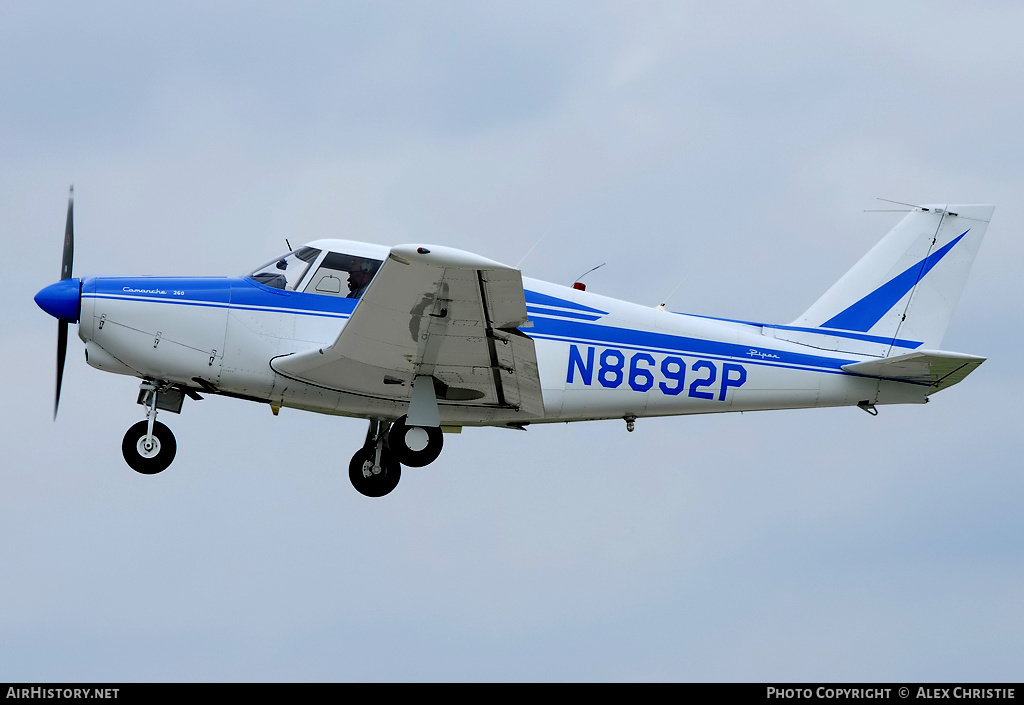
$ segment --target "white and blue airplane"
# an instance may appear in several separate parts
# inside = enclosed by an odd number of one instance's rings
[[[637,418],[707,413],[854,405],[876,415],[877,404],[926,403],[931,395],[965,379],[985,358],[938,349],[994,209],[987,205],[931,205],[915,207],[877,245],[796,320],[782,324],[704,317],[625,302],[588,292],[581,283],[568,287],[525,278],[517,269],[465,251],[427,244],[387,246],[332,239],[316,240],[280,256],[240,277],[73,277],[73,200],[69,198],[61,280],[39,291],[34,301],[59,321],[55,418],[59,402],[69,323],[77,323],[88,364],[100,370],[142,378],[138,400],[147,416],[128,430],[121,445],[125,460],[137,472],[154,475],[168,467],[177,451],[174,436],[157,418],[158,411],[180,413],[185,397],[219,394],[268,404],[275,415],[283,407],[369,420],[365,442],[350,459],[349,477],[356,490],[371,498],[386,495],[398,485],[402,466],[422,467],[437,459],[445,433],[476,425],[523,429],[530,424],[622,418],[631,432]]]

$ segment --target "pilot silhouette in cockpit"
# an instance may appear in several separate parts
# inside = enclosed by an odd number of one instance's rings
[[[348,286],[350,290],[347,298],[361,298],[373,277],[374,273],[374,263],[369,260],[352,256],[349,261],[348,269],[349,275]]]

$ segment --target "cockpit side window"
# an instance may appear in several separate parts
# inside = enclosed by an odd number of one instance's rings
[[[247,276],[267,286],[285,290],[295,290],[312,262],[316,260],[322,250],[310,247],[302,247],[272,261],[251,272]]]
[[[351,298],[360,298],[381,266],[382,260],[362,257],[334,252],[329,252],[304,289],[304,292]]]

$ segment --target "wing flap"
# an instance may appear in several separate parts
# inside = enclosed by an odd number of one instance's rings
[[[929,394],[945,389],[961,381],[987,359],[986,358],[946,351],[922,350],[902,355],[876,360],[848,364],[841,367],[845,371],[867,376],[908,382],[929,386]]]
[[[271,362],[275,370],[286,376],[333,389],[393,399],[408,399],[415,375],[433,376],[439,401],[471,405],[489,405],[516,408],[534,415],[544,414],[534,342],[516,329],[528,320],[520,271],[490,260],[450,248],[401,246],[393,249],[336,341],[329,347],[281,357]]]

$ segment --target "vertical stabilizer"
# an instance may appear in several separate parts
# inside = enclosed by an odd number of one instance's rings
[[[835,331],[835,341],[875,341],[874,355],[887,356],[906,348],[939,348],[994,209],[992,205],[935,205],[913,210],[851,269],[803,314],[790,325],[796,328],[814,328],[824,333]]]

